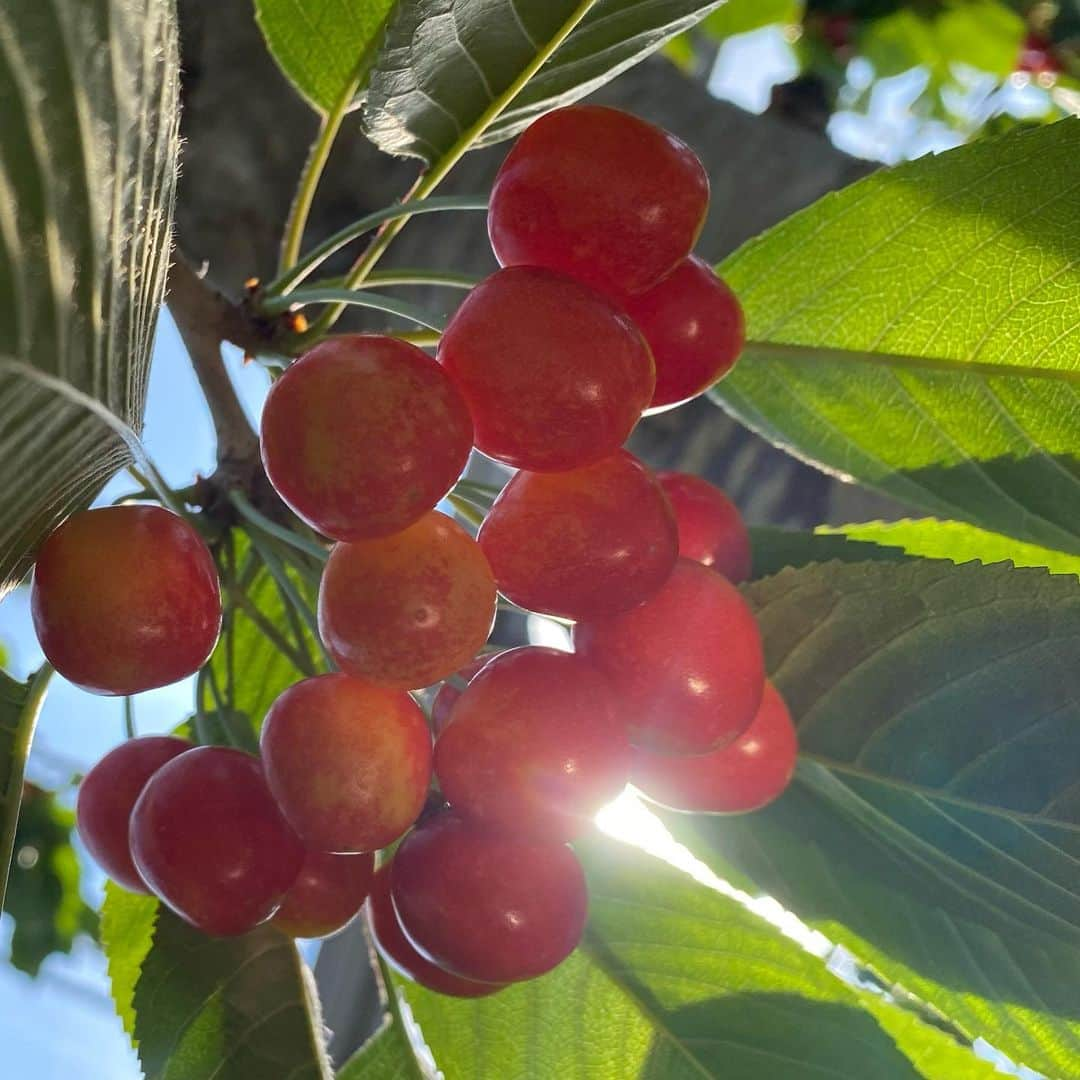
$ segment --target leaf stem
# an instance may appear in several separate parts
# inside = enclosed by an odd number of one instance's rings
[[[282,241],[279,263],[279,273],[286,272],[295,265],[299,257],[303,236],[316,190],[328,160],[333,145],[345,116],[358,88],[358,79],[352,79],[330,111],[322,116],[319,130],[304,166],[289,213]]]
[[[21,805],[26,763],[29,756],[37,721],[42,710],[53,669],[50,664],[44,663],[31,679],[27,695],[19,714],[11,749],[11,766],[7,781],[7,789],[3,799],[4,805],[2,828],[0,832],[0,912],[3,911],[9,872],[14,850],[15,838]]]
[[[315,614],[306,600],[302,595],[282,562],[265,537],[253,530],[249,535],[251,543],[257,550],[267,568],[300,617],[311,632],[321,653],[327,669],[334,670],[335,666],[326,651],[319,632]]]
[[[476,196],[448,196],[436,199],[429,199],[422,208],[399,203],[395,203],[366,215],[335,233],[318,245],[291,268],[281,274],[264,288],[263,295],[267,297],[276,296],[288,292],[306,278],[328,258],[354,239],[386,222],[402,216],[411,216],[415,214],[458,210],[467,211],[487,210],[487,199]]]
[[[582,0],[553,36],[538,49],[534,57],[503,92],[494,97],[482,114],[458,139],[446,154],[421,175],[402,205],[408,208],[405,213],[386,222],[346,275],[344,285],[352,290],[365,280],[421,202],[426,200],[485,130],[495,121],[559,47],[594,5],[597,0]],[[330,330],[343,311],[343,306],[339,303],[327,309],[309,331],[313,338]]]

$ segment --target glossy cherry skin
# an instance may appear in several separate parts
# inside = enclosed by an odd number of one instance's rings
[[[481,982],[508,983],[534,978],[554,968],[571,953],[580,940],[587,911],[585,875],[573,851],[565,844],[539,841],[474,825],[449,812],[424,822],[407,835],[395,854],[392,877],[393,904],[408,939],[424,956],[455,974]]]
[[[435,506],[461,474],[472,444],[472,424],[465,402],[442,368],[423,351],[398,339],[373,335],[353,335],[320,343],[298,360],[274,383],[266,400],[261,423],[262,459],[270,481],[286,503],[313,528],[336,540],[354,540],[388,535],[406,528]]]
[[[625,307],[640,329],[653,354],[656,372],[656,385],[649,410],[657,410],[689,400],[701,393],[732,369],[746,340],[742,309],[735,294],[704,260],[692,255],[682,261],[670,274],[648,290],[625,300]]]
[[[626,112],[600,106],[578,105],[552,111],[532,124],[517,141],[495,177],[488,216],[489,237],[500,265],[541,265],[575,277],[603,290],[621,293],[640,291],[654,284],[691,251],[703,225],[709,198],[708,175],[693,151],[673,135]]]
[[[632,777],[633,784],[651,800],[672,809],[686,812],[735,813],[757,810],[773,801],[785,790],[794,772],[798,752],[797,735],[785,702],[770,682],[766,684],[762,703],[750,727],[732,743],[718,750],[699,756],[672,756],[641,750],[635,750]]]
[[[407,693],[334,672],[306,679],[286,689],[271,706],[261,732],[261,750],[268,783],[285,816],[309,849],[328,852],[353,853],[372,851],[390,844],[412,825],[423,807],[431,774],[431,737],[422,711]]]
[[[680,555],[714,569],[736,585],[751,577],[752,559],[749,533],[738,510],[723,491],[701,478],[690,474],[675,472],[660,472],[658,479],[673,508],[678,529]]]
[[[374,874],[374,854],[337,854],[307,851],[298,875],[272,920],[273,925],[288,935],[298,938],[320,938],[333,933],[345,926],[358,913],[370,892]]]
[[[569,840],[589,826],[595,814],[622,791],[629,777],[630,751],[625,726],[618,713],[616,699],[605,679],[579,657],[542,646],[509,650],[484,666],[453,705],[450,722],[440,735],[435,747],[435,770],[443,795],[459,815],[487,826],[549,839]]]
[[[431,705],[430,722],[433,735],[437,738],[449,723],[452,710],[454,705],[461,695],[462,689],[448,681],[442,684],[435,695]],[[483,654],[464,666],[455,673],[455,677],[468,684],[486,664],[501,652]]]
[[[487,996],[503,988],[499,985],[472,981],[452,974],[420,955],[405,936],[393,907],[391,892],[392,863],[381,865],[376,873],[367,905],[368,924],[376,946],[386,959],[399,973],[426,988],[449,996],[471,998]]]
[[[169,761],[192,748],[192,744],[183,739],[166,736],[148,736],[128,740],[107,753],[89,771],[80,782],[76,810],[77,827],[81,838],[89,853],[110,878],[130,891],[140,893],[149,892],[132,861],[129,842],[129,829],[133,807],[146,784],[156,771]]]
[[[654,474],[628,452],[621,450],[593,465],[558,473],[517,472],[499,495],[479,531],[478,540],[492,567],[500,593],[528,610],[574,619],[614,614],[635,606],[659,589],[672,570],[678,551],[678,535],[673,512]]]
[[[38,553],[31,596],[32,618],[43,652],[60,675],[92,693],[125,696],[172,683],[195,673],[214,649],[222,621],[218,579],[212,556],[199,534],[178,515],[154,505],[124,505],[90,510],[72,515],[50,535]]]
[[[644,604],[621,615],[578,623],[574,630],[575,649],[608,677],[614,687],[634,745],[666,753],[704,754],[730,742],[748,728],[761,702],[765,678],[761,640],[753,613],[735,587],[720,575],[697,563],[680,557],[667,583]]]
[[[439,512],[431,512],[407,530],[386,538],[334,546],[324,571],[318,596],[318,624],[323,641],[336,663],[346,672],[388,686],[412,689],[432,685],[472,659],[487,639],[495,615],[496,589],[490,566],[479,545],[458,524]]]
[[[598,293],[567,277],[534,267],[517,267],[496,272],[473,289],[456,312],[440,342],[438,358],[467,399],[474,423],[477,448],[489,456],[516,467],[537,471],[555,471],[585,466],[611,454],[624,442],[652,398],[655,381],[652,358],[641,334],[626,314]]]
[[[133,809],[130,831],[131,851],[137,870],[151,891],[176,913],[198,929],[213,936],[242,935],[272,916],[296,878],[303,862],[304,848],[281,814],[266,783],[259,760],[241,751],[222,747],[199,747],[176,757],[153,774]]]

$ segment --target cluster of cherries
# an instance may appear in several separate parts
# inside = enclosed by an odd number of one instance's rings
[[[242,933],[267,920],[296,936],[322,936],[349,921],[370,894],[369,915],[377,945],[407,976],[442,992],[474,997],[551,970],[575,948],[587,913],[586,881],[571,842],[630,780],[651,799],[677,809],[731,813],[760,807],[781,793],[793,771],[797,742],[785,704],[766,680],[755,616],[734,586],[751,573],[748,532],[724,493],[692,475],[653,473],[621,447],[642,413],[693,398],[732,367],[743,343],[742,315],[734,295],[703,261],[690,254],[708,207],[708,181],[698,158],[678,139],[624,112],[590,106],[561,109],[533,123],[510,152],[495,181],[489,213],[489,235],[502,268],[474,287],[451,320],[434,357],[392,336],[350,335],[323,341],[292,365],[273,385],[265,406],[260,440],[267,476],[290,509],[333,542],[317,597],[319,634],[338,671],[302,680],[281,693],[264,720],[259,757],[170,737],[133,738],[104,757],[81,783],[77,823],[88,849],[121,886],[152,892],[191,924],[215,936]],[[42,546],[35,575],[32,610],[44,652],[62,674],[98,693],[130,694],[186,676],[206,662],[218,634],[222,610],[212,557],[188,523],[159,507],[123,506],[74,515]],[[474,536],[435,507],[455,485],[473,448],[516,469]],[[572,653],[532,646],[484,655],[499,593],[523,609],[574,622]],[[410,692],[440,684],[428,718]],[[373,854],[399,841],[395,853],[375,871]],[[124,568],[122,586],[102,566]]]

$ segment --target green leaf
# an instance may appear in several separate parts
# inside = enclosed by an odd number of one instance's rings
[[[736,371],[711,391],[717,401],[766,437],[827,469],[884,491],[939,517],[956,518],[1045,547],[1080,554],[1080,423],[1075,356],[1080,325],[1074,315],[1080,299],[1080,199],[1076,198],[1075,161],[1080,148],[1080,122],[1067,120],[1035,130],[989,140],[884,171],[824,199],[745,246],[720,267],[745,304],[751,341]]]
[[[5,910],[7,880],[15,846],[15,841],[24,787],[23,778],[38,717],[43,704],[52,668],[45,664],[26,684],[18,682],[0,670],[0,912]]]
[[[1080,587],[1075,579],[1038,570],[921,560],[903,563],[827,564],[785,571],[745,590],[763,631],[768,669],[797,717],[803,760],[819,763],[831,797],[862,813],[866,820],[904,840],[955,885],[970,888],[996,927],[1036,928],[1080,947],[1080,672],[1072,658],[1080,635]]]
[[[425,1075],[417,1065],[416,1058],[400,1023],[388,1018],[381,1028],[353,1055],[337,1073],[337,1080],[422,1080]]]
[[[857,551],[866,551],[864,543],[882,545],[885,550],[901,550],[909,555],[935,559],[947,559],[959,563],[975,560],[987,564],[1009,561],[1020,567],[1045,567],[1055,574],[1080,575],[1080,558],[1019,541],[960,522],[931,519],[908,520],[892,522],[871,522],[818,528],[817,533],[823,539],[848,538],[849,547]]]
[[[854,812],[831,799],[810,768],[803,767],[782,799],[762,811],[742,816],[681,815],[657,809],[674,836],[720,875],[753,893],[766,892],[806,922],[874,968],[885,983],[896,983],[942,1012],[971,1039],[981,1036],[1015,1061],[1062,1079],[1080,1076],[1080,949],[1013,925],[996,932],[983,919],[978,896],[923,859],[918,845],[877,824],[870,814]],[[904,1045],[888,1014],[880,1021]],[[915,1052],[908,1051],[926,1075],[935,1075]]]
[[[347,93],[351,96],[363,90],[380,40],[384,23],[394,4],[394,0],[255,0],[256,18],[271,53],[286,76],[314,108],[325,113],[331,112]]]
[[[866,995],[845,985],[818,960],[735,901],[638,852],[609,841],[582,844],[590,886],[590,920],[581,949],[550,975],[479,1000],[448,999],[400,980],[396,984],[410,1006],[439,1067],[447,1077],[609,1080],[708,1076],[739,1080],[771,1075],[792,1079],[827,1076],[860,1078],[915,1077],[919,1075],[863,1005]],[[944,1036],[927,1027],[926,1038],[934,1042]]]
[[[513,136],[544,112],[572,102],[596,89],[716,9],[723,0],[550,0],[543,4],[514,0],[401,0],[387,27],[385,41],[372,73],[364,111],[367,133],[385,152],[420,157],[430,164],[470,148],[489,145]],[[554,53],[522,88],[530,66],[554,48]],[[561,37],[584,11],[585,15],[565,40]]]
[[[805,0],[729,0],[705,18],[700,28],[715,41],[722,41],[732,36],[753,31],[767,26],[779,24],[788,25],[801,23]]]
[[[147,1080],[265,1080],[269,1077],[290,1077],[294,1080],[327,1080],[331,1076],[313,981],[291,940],[266,925],[240,938],[214,939],[197,932],[150,898],[130,895],[110,885],[103,914],[103,937],[117,1010],[133,1038]]]
[[[19,969],[35,976],[43,961],[54,952],[69,953],[77,933],[96,934],[97,916],[83,900],[79,891],[79,863],[71,844],[71,833],[75,823],[75,813],[59,804],[53,794],[27,784],[24,790],[5,905],[5,912],[12,916],[15,924],[11,944],[11,963]]]
[[[773,575],[786,568],[836,560],[846,562],[897,561],[905,559],[905,552],[899,544],[891,545],[884,539],[879,541],[872,537],[827,534],[822,530],[812,532],[759,526],[750,529],[752,557],[752,580]]]
[[[918,559],[904,562],[828,563],[785,571],[746,588],[763,632],[768,669],[789,702],[799,729],[802,758],[796,782],[775,806],[745,818],[699,819],[665,816],[678,837],[702,858],[718,851],[766,892],[963,1026],[971,1037],[982,1035],[1012,1057],[1056,1076],[1075,1076],[1080,1056],[1080,789],[1080,675],[1073,660],[1080,633],[1080,588],[1074,578],[1038,570]]]
[[[30,0],[0,0],[0,162],[0,563],[0,596],[25,575],[40,541],[66,514],[87,503],[113,473],[131,459],[121,431],[141,426],[151,347],[166,275],[178,147],[177,48],[173,5],[149,0],[88,0],[78,3],[35,3]]]
[[[134,1038],[136,1023],[134,996],[143,963],[152,948],[156,924],[160,906],[154,898],[129,892],[109,880],[106,884],[106,896],[101,919],[101,943],[107,959],[112,995],[116,1011],[127,1033]]]

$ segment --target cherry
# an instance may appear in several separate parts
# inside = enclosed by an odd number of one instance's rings
[[[552,111],[533,123],[517,141],[495,177],[488,216],[489,237],[500,264],[544,266],[575,277],[605,291],[620,293],[640,291],[654,284],[690,252],[702,228],[709,200],[708,175],[692,150],[673,135],[626,112],[600,106],[578,105]]]
[[[474,419],[477,449],[514,467],[540,471],[556,471],[588,465],[612,453],[624,442],[652,397],[655,378],[651,356],[642,336],[626,314],[601,295],[568,278],[536,267],[518,267],[495,272],[472,290],[452,318],[440,342],[438,358],[465,396]]]
[[[669,756],[642,750],[635,751],[632,782],[651,800],[672,809],[691,812],[735,813],[759,809],[776,799],[786,788],[794,771],[798,749],[796,732],[785,703],[771,683],[767,683],[761,705],[750,727],[730,745],[702,756]]]
[[[455,974],[481,982],[506,983],[534,978],[554,968],[571,953],[580,940],[587,912],[587,893],[583,870],[572,850],[565,844],[539,841],[470,824],[451,812],[424,821],[404,838],[394,857],[391,889],[394,906],[406,936],[424,956]]]
[[[549,648],[527,647],[507,651],[483,666],[454,704],[450,722],[438,738],[435,750],[435,770],[443,795],[459,815],[487,826],[554,839],[569,840],[589,825],[595,813],[622,791],[629,776],[630,752],[624,725],[618,714],[614,695],[604,679],[579,657]]]
[[[701,478],[690,474],[675,472],[658,473],[658,479],[673,508],[678,528],[680,555],[714,569],[736,585],[751,577],[752,563],[749,533],[737,509],[723,491]]]
[[[304,848],[279,811],[256,758],[236,749],[209,746],[188,750],[160,768],[147,783],[133,810],[130,829],[131,850],[136,869],[152,892],[182,918],[209,935],[220,936],[241,935],[272,916],[296,878],[304,859]]]
[[[574,648],[609,678],[616,691],[632,744],[664,753],[704,754],[732,741],[749,726],[760,704],[765,679],[761,640],[753,613],[731,582],[698,563],[680,557],[669,580],[654,596],[633,610],[612,617],[579,622],[574,629]]]
[[[268,782],[285,816],[310,850],[344,853],[373,851],[394,841],[415,821],[423,806],[431,773],[431,738],[422,712],[407,692],[381,687],[345,674],[333,673],[305,679],[286,689],[269,709],[261,734],[261,750]]]
[[[430,725],[433,733],[437,738],[450,721],[452,709],[463,691],[448,681],[441,685],[432,702],[430,716]],[[501,653],[496,652],[483,654],[464,666],[455,673],[455,677],[468,684],[472,679],[488,662]]]
[[[261,427],[262,456],[267,475],[281,497],[308,525],[337,540],[355,540],[392,534],[407,527],[436,505],[463,470],[472,444],[472,425],[466,404],[441,367],[423,351],[401,340],[373,335],[352,335],[320,343],[296,362],[275,382],[266,400]]]
[[[131,892],[144,893],[149,891],[132,862],[129,841],[129,829],[132,810],[145,785],[159,768],[178,755],[192,749],[192,744],[183,739],[166,736],[148,736],[129,740],[112,749],[92,767],[80,783],[76,809],[78,832],[89,853],[110,878]]]
[[[157,506],[124,505],[90,510],[72,515],[49,536],[38,553],[31,597],[32,618],[43,652],[60,675],[94,694],[129,695],[172,683],[193,674],[210,657],[221,626],[221,600],[213,557],[196,531],[179,516]]]
[[[307,851],[299,873],[272,921],[276,927],[294,938],[319,938],[331,934],[345,926],[360,910],[371,889],[374,872],[374,854],[337,854]]]
[[[490,562],[500,591],[520,607],[572,619],[614,614],[635,606],[657,590],[670,574],[678,552],[678,535],[672,510],[654,474],[629,453],[621,450],[592,465],[560,473],[517,472],[500,494],[479,531],[478,540]]]
[[[742,350],[745,338],[743,312],[735,294],[704,260],[692,255],[682,261],[668,276],[646,291],[626,299],[625,306],[644,336],[653,354],[656,371],[656,386],[649,408],[655,410],[684,402],[698,395],[730,371]]]
[[[427,989],[455,997],[470,998],[486,996],[496,992],[503,987],[498,985],[472,981],[450,973],[420,955],[405,936],[393,907],[391,895],[391,879],[392,863],[386,863],[376,871],[367,906],[368,923],[375,945],[388,961],[398,972]]]
[[[1036,75],[1051,75],[1060,74],[1063,70],[1063,65],[1055,53],[1053,41],[1046,35],[1031,31],[1025,38],[1016,66],[1016,70]]]
[[[488,636],[495,615],[496,591],[491,569],[481,548],[458,524],[439,512],[431,512],[403,532],[381,539],[339,544],[332,550],[321,580],[318,601],[318,624],[323,641],[334,660],[346,672],[385,685],[411,689],[427,686],[449,675],[476,655]]]

